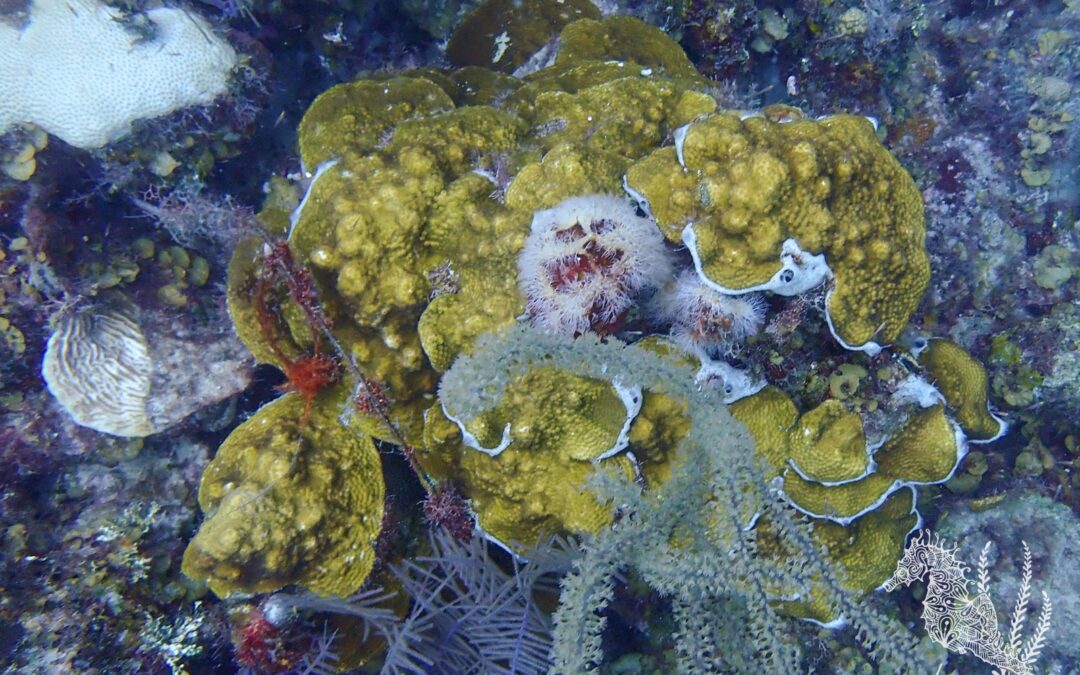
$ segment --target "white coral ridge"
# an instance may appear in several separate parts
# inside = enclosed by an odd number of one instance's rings
[[[812,254],[802,250],[796,240],[789,238],[783,242],[780,257],[781,268],[770,279],[763,283],[742,288],[731,288],[723,286],[709,278],[704,270],[697,246],[693,223],[689,223],[683,230],[681,236],[691,255],[697,272],[702,282],[716,292],[727,295],[737,295],[755,292],[770,292],[784,296],[793,296],[802,294],[820,285],[832,277],[832,272],[826,262],[824,254]]]
[[[42,365],[42,374],[51,393],[78,424],[104,433],[128,437],[144,437],[156,432],[147,408],[151,385],[152,363],[147,342],[138,324],[125,312],[107,310],[98,311],[87,310],[62,316],[48,342]]]
[[[237,62],[237,53],[210,29],[204,20],[183,9],[163,7],[147,11],[138,33],[125,25],[120,11],[93,0],[33,0],[28,24],[21,29],[0,22],[0,133],[19,123],[33,123],[72,145],[84,149],[99,148],[128,134],[134,121],[160,116],[189,106],[207,104],[226,91],[228,77]]]

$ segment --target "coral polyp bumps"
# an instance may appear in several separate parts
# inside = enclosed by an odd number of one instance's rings
[[[256,293],[266,262],[258,242],[239,247],[230,266],[229,305],[238,333],[259,359],[283,366],[331,347],[341,366],[337,384],[310,397],[310,414],[293,398],[266,407],[236,431],[207,470],[201,502],[208,511],[204,530],[231,535],[194,538],[184,568],[221,593],[263,591],[290,583],[344,595],[359,587],[372,560],[384,489],[367,436],[404,447],[427,488],[453,483],[468,500],[484,533],[510,547],[554,531],[603,532],[612,521],[612,508],[584,486],[599,465],[655,489],[678,469],[680,442],[696,433],[746,442],[746,430],[724,416],[725,429],[707,431],[708,416],[689,417],[678,395],[648,389],[656,374],[623,369],[616,376],[559,363],[542,353],[514,372],[463,372],[478,342],[528,323],[564,342],[606,338],[611,345],[637,341],[642,363],[668,363],[692,387],[719,376],[730,383],[728,400],[744,396],[733,413],[753,433],[765,480],[776,476],[798,509],[819,519],[814,533],[853,574],[851,584],[864,592],[885,579],[916,520],[912,485],[946,480],[965,451],[964,434],[948,413],[986,407],[985,382],[899,403],[889,439],[868,439],[859,415],[836,400],[810,411],[721,361],[762,325],[766,292],[794,295],[828,283],[828,324],[842,344],[872,352],[899,336],[925,289],[929,274],[919,193],[910,177],[878,142],[870,121],[842,115],[819,120],[723,112],[679,48],[659,31],[630,18],[574,21],[563,29],[554,62],[521,80],[475,67],[446,72],[426,70],[338,85],[315,100],[300,126],[301,157],[314,176],[307,195],[292,213],[268,207],[262,218],[310,274],[315,292],[300,304],[287,287]],[[365,480],[340,480],[329,469],[344,456]],[[745,497],[726,483],[710,487],[724,500]],[[802,614],[829,618],[804,596]],[[375,387],[380,404],[358,405]],[[363,522],[365,527],[345,533],[339,522]],[[268,453],[272,467],[252,461],[256,453]],[[323,319],[311,322],[313,297]]]

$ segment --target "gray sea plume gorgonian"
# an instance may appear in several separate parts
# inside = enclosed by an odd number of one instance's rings
[[[593,487],[620,512],[615,524],[584,545],[584,554],[563,581],[559,608],[555,616],[552,672],[569,673],[597,667],[603,660],[604,609],[612,599],[614,578],[621,570],[632,569],[671,602],[677,623],[678,665],[683,672],[729,672],[763,667],[767,673],[802,671],[802,652],[788,621],[776,611],[778,601],[815,599],[828,605],[832,614],[854,624],[856,637],[879,661],[912,673],[934,670],[916,654],[914,637],[901,626],[863,605],[857,595],[843,586],[840,572],[813,538],[803,517],[787,505],[777,488],[765,482],[748,431],[732,417],[716,392],[699,388],[688,366],[645,349],[587,335],[568,340],[520,326],[481,339],[472,355],[460,357],[441,382],[440,398],[466,420],[495,404],[509,380],[537,364],[567,370],[581,376],[633,384],[682,402],[690,421],[690,432],[681,440],[672,478],[649,491],[615,473],[598,473]]]

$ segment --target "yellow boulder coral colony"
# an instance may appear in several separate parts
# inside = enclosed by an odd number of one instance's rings
[[[962,433],[946,416],[942,405],[921,409],[911,414],[902,428],[877,448],[869,448],[860,416],[833,399],[800,416],[791,400],[775,387],[769,387],[761,392],[734,403],[731,408],[735,417],[747,425],[757,441],[761,452],[775,473],[783,478],[784,491],[796,507],[812,516],[829,519],[845,525],[880,505],[886,497],[905,485],[935,483],[947,480],[966,451]]]
[[[881,348],[873,339],[890,342],[898,338],[928,285],[929,271],[921,197],[911,177],[879,143],[870,120],[843,114],[814,121],[785,116],[780,122],[763,115],[743,116],[727,113],[704,117],[677,131],[674,146],[658,149],[627,172],[628,186],[646,202],[667,237],[688,246],[701,279],[718,291],[729,294],[765,290],[789,296],[802,293],[832,277],[836,280],[827,300],[827,316],[835,336],[847,347],[875,352]]]
[[[463,426],[438,407],[428,411],[422,463],[428,471],[467,486],[468,494],[486,532],[504,544],[533,544],[544,534],[559,531],[596,532],[609,523],[611,515],[588,491],[571,488],[584,485],[594,469],[593,462],[618,454],[628,446],[627,430],[640,405],[640,393],[618,390],[604,382],[577,376],[555,368],[537,367],[510,383],[498,406],[481,414],[475,422]],[[610,459],[628,478],[633,476],[633,463],[623,454]]]
[[[846,569],[848,586],[866,593],[887,579],[910,531],[920,523],[911,486],[945,481],[951,476],[967,449],[962,434],[945,416],[942,404],[914,411],[902,427],[878,449],[869,448],[860,417],[833,399],[800,416],[792,400],[773,386],[731,405],[732,414],[748,427],[773,476],[778,476],[788,500],[799,510],[814,518],[816,536],[829,547],[834,559]],[[815,603],[789,609],[826,622],[830,617],[820,615]]]
[[[612,518],[582,486],[600,460],[655,484],[670,475],[673,446],[689,429],[679,403],[628,384],[589,379],[541,364],[513,380],[497,406],[463,422],[441,404],[438,378],[482,336],[515,324],[526,310],[516,267],[536,213],[584,195],[620,195],[625,188],[650,211],[668,241],[689,245],[703,280],[729,293],[758,288],[797,293],[836,275],[828,309],[834,331],[845,343],[872,349],[872,338],[892,340],[904,325],[928,282],[921,207],[912,181],[878,143],[867,121],[847,116],[786,122],[722,113],[683,52],[661,32],[628,17],[575,21],[564,27],[554,63],[520,80],[472,66],[452,73],[420,71],[338,85],[315,100],[300,126],[301,157],[312,177],[308,192],[292,214],[273,206],[262,213],[271,230],[287,235],[291,254],[311,270],[347,380],[362,372],[368,382],[349,381],[313,400],[308,421],[295,394],[267,406],[231,435],[208,470],[199,497],[209,517],[185,555],[185,570],[220,593],[265,591],[293,582],[323,593],[347,594],[364,582],[381,513],[382,479],[369,435],[413,447],[428,480],[453,481],[470,499],[481,527],[501,541],[531,543],[542,531],[600,531]],[[742,418],[796,505],[821,518],[821,538],[840,542],[836,527],[856,537],[837,544],[837,558],[876,572],[896,559],[914,517],[904,485],[944,480],[963,451],[940,406],[919,413],[875,455],[868,452],[858,416],[832,401],[801,416],[784,394],[769,387],[741,405]],[[287,291],[275,288],[256,301],[265,247],[254,241],[238,247],[230,268],[229,307],[239,334],[260,360],[273,363],[315,351],[321,340]],[[547,270],[553,285],[573,285],[587,267],[606,267],[625,252],[593,248],[561,260]],[[385,411],[355,410],[346,388],[373,384],[387,396]],[[612,224],[595,219],[566,226],[598,231]],[[873,587],[872,578],[856,578],[858,588]],[[658,339],[655,350],[679,349]],[[365,524],[346,534],[339,524]]]
[[[206,581],[217,595],[271,592],[293,583],[324,595],[348,596],[360,588],[375,563],[374,547],[382,522],[384,490],[378,453],[370,439],[342,425],[333,411],[344,397],[341,391],[329,390],[304,420],[305,403],[298,394],[289,394],[269,404],[231,433],[203,474],[198,500],[207,517],[183,555],[183,572],[189,576]]]

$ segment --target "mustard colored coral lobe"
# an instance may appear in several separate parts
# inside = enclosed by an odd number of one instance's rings
[[[689,245],[701,278],[720,292],[735,293],[764,290],[786,295],[799,294],[831,278],[835,281],[827,302],[830,324],[837,338],[851,348],[873,350],[898,338],[929,283],[929,261],[924,247],[925,231],[921,197],[911,177],[880,144],[869,120],[849,115],[837,115],[818,120],[773,121],[767,115],[743,117],[736,113],[722,113],[698,119],[676,133],[676,149],[660,148],[628,171],[628,186],[645,198],[668,238]]]
[[[220,598],[240,593],[266,593],[294,583],[322,595],[348,596],[358,590],[375,564],[374,543],[381,528],[384,490],[378,454],[370,438],[342,425],[334,416],[335,405],[329,399],[342,400],[340,393],[327,392],[305,419],[303,398],[291,393],[260,409],[256,415],[232,432],[203,475],[198,500],[208,517],[184,553],[184,574],[205,581]]]

